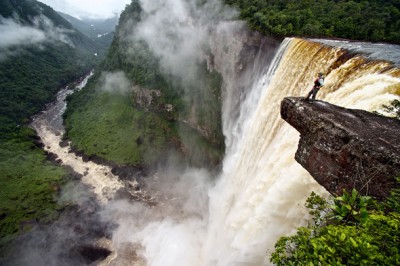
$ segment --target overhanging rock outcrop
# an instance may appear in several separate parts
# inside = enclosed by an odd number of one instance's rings
[[[391,189],[396,186],[395,178],[400,176],[400,120],[384,117],[362,110],[347,109],[321,101],[308,102],[304,98],[286,97],[281,104],[281,117],[300,132],[300,139],[295,158],[313,177],[317,182],[323,186],[331,193],[335,195],[341,194],[344,188],[349,191],[354,187],[363,194],[367,194],[376,198],[382,199],[388,196]]]

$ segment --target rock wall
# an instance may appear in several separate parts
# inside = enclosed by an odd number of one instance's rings
[[[288,97],[283,99],[281,106],[281,117],[300,132],[300,139],[295,158],[314,178],[317,182],[326,188],[331,193],[335,195],[341,194],[343,189],[350,190],[354,187],[363,194],[372,196],[378,199],[382,199],[389,195],[391,189],[396,186],[395,178],[400,176],[400,120],[385,117],[361,110],[346,109],[323,101],[308,102],[303,98]]]

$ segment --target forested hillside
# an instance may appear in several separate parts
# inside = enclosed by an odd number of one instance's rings
[[[360,40],[382,42],[400,43],[400,1],[396,0],[376,0],[364,1],[358,0],[354,1],[344,0],[306,0],[302,1],[280,0],[224,0],[225,3],[235,6],[240,10],[240,17],[246,20],[253,29],[258,30],[264,33],[278,37],[290,36],[323,37],[330,37],[344,38],[354,40]]]
[[[12,128],[17,124],[25,121],[31,115],[38,111],[53,97],[55,92],[62,86],[75,79],[94,65],[96,59],[93,54],[98,50],[99,46],[83,34],[77,31],[64,19],[49,7],[36,1],[15,1],[8,0],[0,2],[0,20],[3,37],[0,48],[0,82],[1,86],[0,109],[1,128]]]
[[[71,139],[75,148],[90,156],[94,155],[124,165],[152,165],[173,157],[166,155],[172,153],[189,164],[213,166],[217,165],[222,157],[224,144],[222,133],[220,99],[221,78],[217,72],[208,72],[205,61],[197,64],[199,78],[194,82],[188,82],[162,69],[159,58],[153,54],[145,42],[132,39],[132,30],[140,20],[142,11],[138,1],[133,1],[121,15],[117,32],[106,58],[97,70],[95,76],[84,90],[73,95],[70,99],[66,116],[67,137]],[[189,90],[194,93],[188,94]]]
[[[62,177],[66,175],[66,171],[47,160],[43,150],[37,144],[37,138],[34,131],[28,127],[30,117],[41,110],[45,105],[55,97],[55,93],[63,86],[81,76],[92,68],[96,63],[97,58],[93,55],[98,49],[98,45],[81,33],[73,28],[69,23],[48,6],[33,0],[1,0],[0,5],[0,164],[0,185],[1,189],[0,198],[0,248],[16,233],[26,228],[19,223],[23,221],[37,221],[50,219],[55,213],[56,206],[54,194]]]

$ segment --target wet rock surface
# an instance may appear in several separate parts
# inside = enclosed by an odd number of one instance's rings
[[[395,178],[400,176],[400,120],[385,117],[362,110],[347,109],[321,101],[308,102],[303,98],[286,97],[281,104],[281,117],[300,132],[300,139],[295,158],[314,178],[317,182],[326,188],[331,193],[335,195],[341,194],[343,189],[350,190],[354,187],[363,194],[372,196],[378,199],[382,199],[388,196],[391,189],[396,186]]]
[[[102,247],[90,246],[81,246],[77,248],[73,251],[79,254],[84,260],[85,262],[89,264],[95,262],[103,260],[111,254],[111,251],[107,249]]]

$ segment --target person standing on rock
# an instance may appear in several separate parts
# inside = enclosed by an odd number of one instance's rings
[[[324,86],[324,78],[322,73],[320,73],[319,72],[318,77],[314,82],[314,85],[312,89],[308,94],[306,98],[306,100],[310,100],[309,99],[312,95],[312,100],[315,100],[316,95],[321,87]]]

